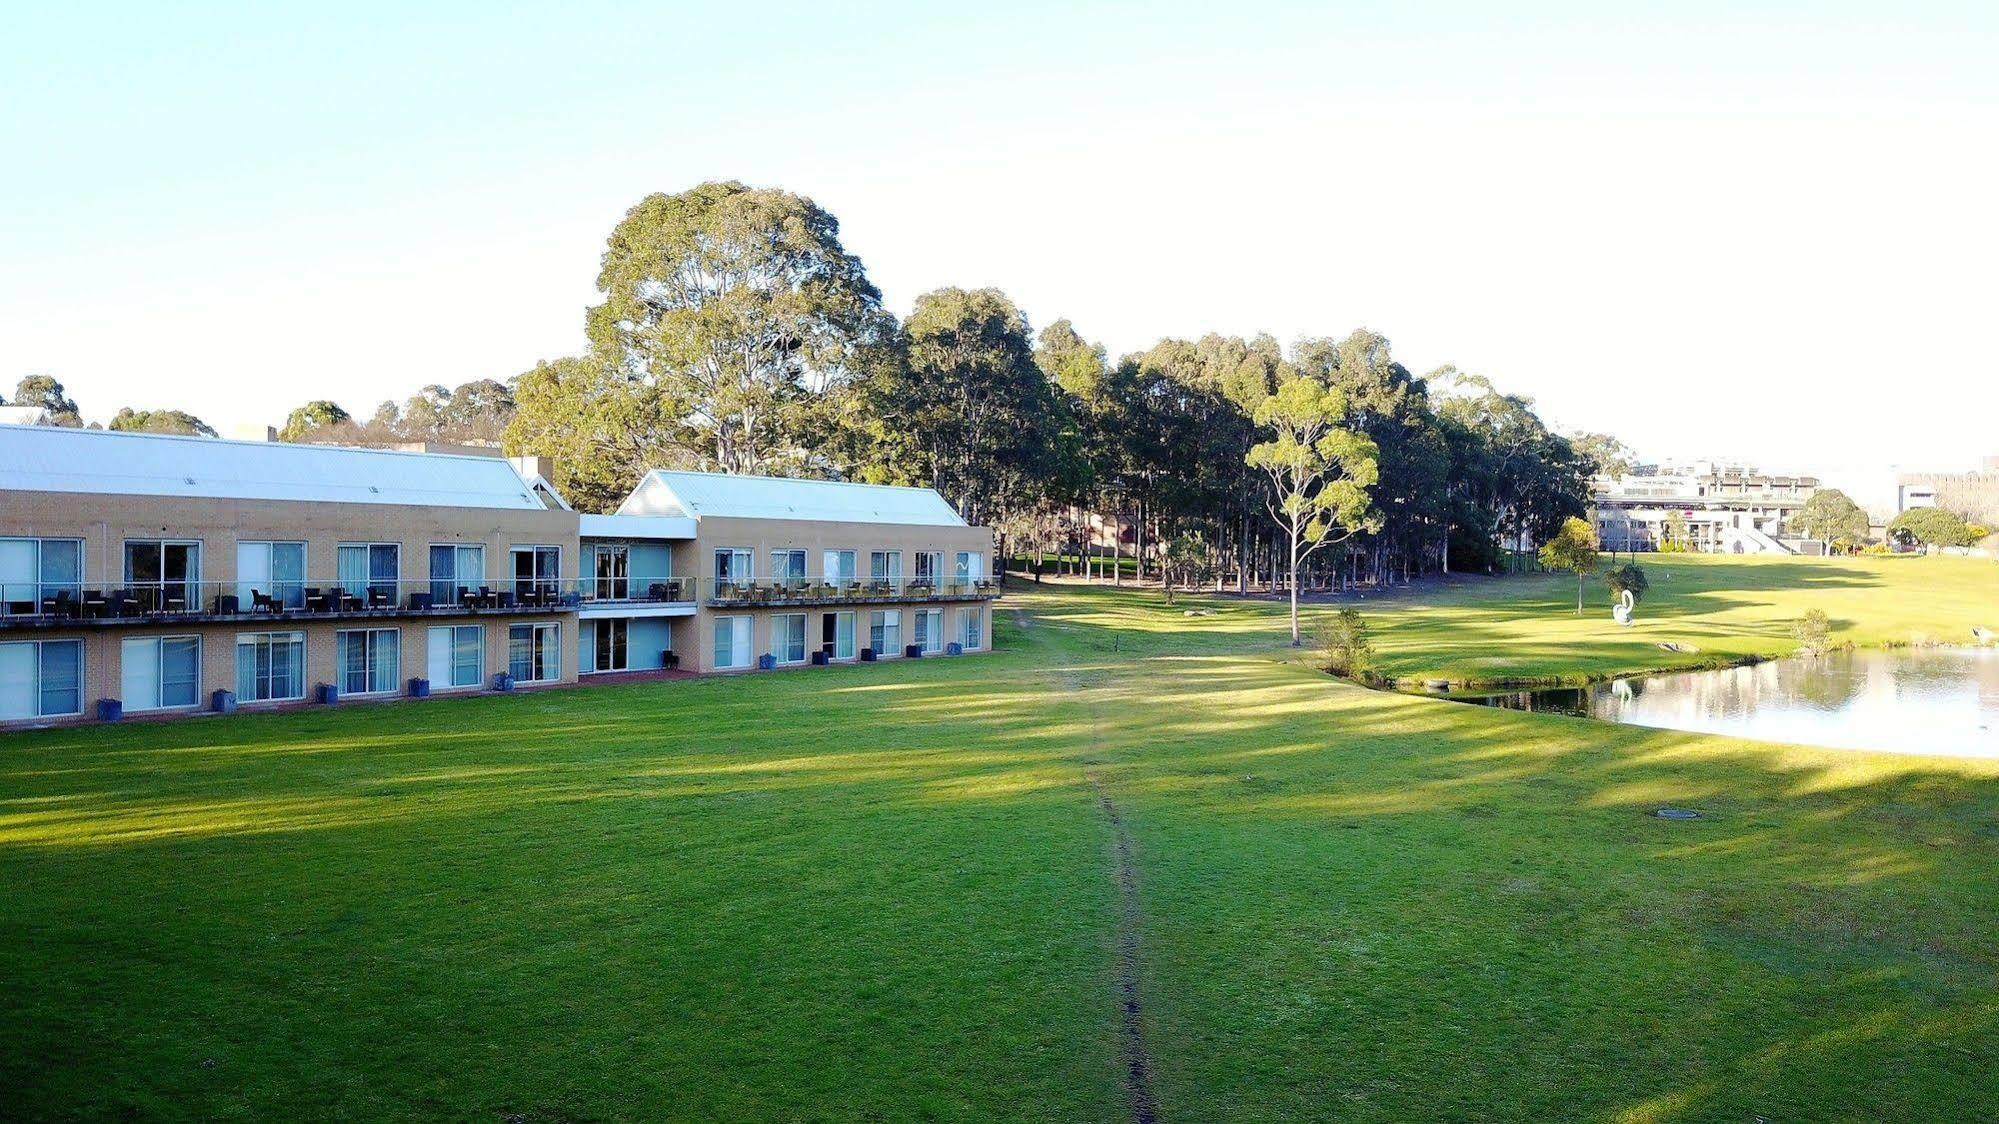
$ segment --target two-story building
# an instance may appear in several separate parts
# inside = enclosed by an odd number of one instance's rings
[[[932,491],[687,473],[652,473],[615,516],[577,515],[545,483],[501,458],[27,427],[0,428],[0,725],[529,688],[575,682],[579,675],[670,669],[713,671],[986,649],[989,632],[988,531],[969,527]]]

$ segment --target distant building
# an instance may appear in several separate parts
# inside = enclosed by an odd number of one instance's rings
[[[1711,461],[1641,465],[1622,477],[1598,477],[1592,485],[1592,517],[1604,550],[1652,552],[1671,538],[1670,525],[1677,519],[1685,523],[1683,546],[1692,551],[1743,554],[1793,554],[1815,551],[1817,546],[1797,535],[1789,525],[1797,511],[1820,486],[1817,477],[1767,474],[1745,465]]]
[[[1956,513],[1973,522],[1990,526],[1999,525],[1999,456],[1986,456],[1979,471],[1952,473],[1925,472],[1900,474],[1897,479],[1897,513],[1925,507],[1941,507]]]
[[[39,406],[0,406],[0,424],[15,425],[48,425],[52,423],[47,409]]]

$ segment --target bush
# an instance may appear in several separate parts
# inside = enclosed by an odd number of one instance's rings
[[[1614,600],[1619,599],[1624,591],[1628,590],[1632,593],[1634,604],[1642,600],[1649,588],[1649,580],[1643,568],[1634,562],[1628,562],[1613,567],[1606,573],[1606,580]]]
[[[1369,626],[1357,610],[1349,608],[1341,610],[1321,626],[1319,639],[1327,661],[1327,671],[1334,675],[1364,681],[1372,679],[1375,657],[1369,636]]]
[[[1822,654],[1830,648],[1830,621],[1824,610],[1813,608],[1792,625],[1792,634],[1805,654],[1816,655]]]

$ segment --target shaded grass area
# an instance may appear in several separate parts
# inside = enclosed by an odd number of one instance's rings
[[[1999,1096],[1999,764],[1810,750],[1492,710],[1365,691],[1330,681],[1281,644],[1279,606],[1224,600],[1163,605],[1158,594],[1050,586],[1000,603],[996,656],[0,737],[0,1081],[14,1115],[393,1116],[742,1119],[1124,1119],[1111,836],[1091,776],[1121,809],[1137,873],[1144,1032],[1162,1120],[1979,1118]],[[1828,569],[1836,583],[1799,588],[1766,564],[1697,559],[1656,583],[1643,608],[1704,645],[1777,644],[1799,598],[1822,605],[1857,639],[1968,627],[1981,604],[1973,570]],[[1448,618],[1561,646],[1585,669],[1646,657],[1613,632],[1565,635],[1561,579],[1515,579],[1367,607],[1388,657],[1415,666],[1451,659]],[[1706,818],[1681,824],[1648,815],[1661,803],[1698,807]]]

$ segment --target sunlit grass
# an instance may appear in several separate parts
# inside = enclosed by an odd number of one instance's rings
[[[1098,785],[1120,805],[1139,867],[1145,1035],[1165,1119],[1977,1119],[1999,1096],[1999,764],[1807,749],[1502,712],[1361,690],[1332,681],[1284,643],[1280,605],[1050,585],[1000,602],[994,656],[0,736],[0,1097],[12,1116],[1110,1120],[1125,1113],[1113,947],[1117,900]],[[1727,656],[1785,651],[1790,617],[1816,604],[1865,643],[1960,633],[1998,608],[1991,566],[1948,559],[1792,563],[1648,558],[1655,584],[1630,634],[1599,609],[1579,622],[1562,579],[1475,582],[1362,604],[1396,674],[1578,675],[1674,662],[1661,636]],[[1669,823],[1650,814],[1666,803],[1699,808],[1702,820]]]

